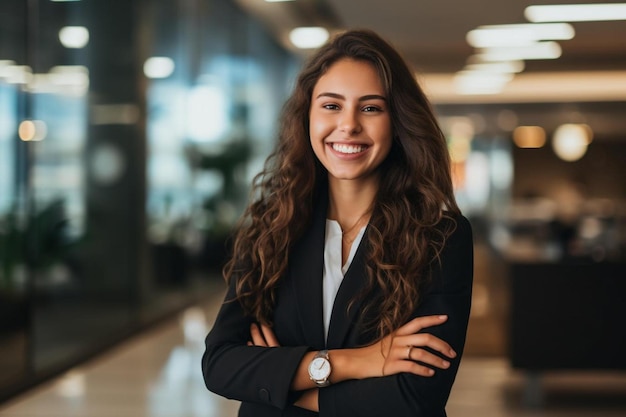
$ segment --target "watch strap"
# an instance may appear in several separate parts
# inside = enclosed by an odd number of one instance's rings
[[[326,349],[325,349],[317,352],[313,359],[319,358],[321,357],[327,359],[325,360],[329,360],[328,350]]]

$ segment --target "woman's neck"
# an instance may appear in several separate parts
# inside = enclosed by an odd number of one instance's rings
[[[351,251],[352,245],[363,226],[367,225],[369,221],[373,207],[373,203],[378,189],[378,181],[363,181],[345,180],[343,181],[334,179],[329,182],[329,199],[328,218],[335,220],[339,223],[342,230],[342,265],[345,265]]]
[[[369,215],[373,207],[373,203],[378,189],[378,181],[361,182],[352,180],[351,181],[331,180],[329,183],[329,201],[328,218],[338,221],[344,231],[365,217],[369,221]]]

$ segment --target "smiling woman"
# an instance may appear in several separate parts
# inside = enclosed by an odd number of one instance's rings
[[[230,288],[212,330],[208,334],[202,364],[206,387],[221,395],[242,401],[239,416],[445,416],[445,407],[463,351],[470,308],[473,264],[471,227],[458,209],[452,190],[449,159],[446,143],[428,101],[407,66],[395,49],[373,32],[362,30],[342,33],[320,49],[304,67],[284,111],[278,145],[255,184],[258,197],[248,207],[234,241],[233,255],[224,270]]]
[[[319,80],[314,89],[310,115],[310,136],[311,144],[316,156],[329,173],[329,181],[336,187],[341,187],[344,180],[359,181],[359,187],[365,187],[367,182],[376,181],[374,173],[389,153],[392,141],[391,117],[387,107],[384,88],[374,67],[366,62],[349,59],[342,59],[334,64]]]

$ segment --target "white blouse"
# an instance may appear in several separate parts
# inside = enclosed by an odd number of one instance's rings
[[[335,298],[344,276],[348,269],[352,261],[362,239],[366,226],[362,227],[352,243],[348,259],[344,265],[341,264],[342,258],[342,231],[338,221],[327,219],[326,224],[323,277],[323,317],[324,321],[325,337],[327,337],[331,316]]]

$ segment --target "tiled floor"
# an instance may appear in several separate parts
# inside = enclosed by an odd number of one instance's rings
[[[70,371],[61,377],[37,388],[0,407],[0,417],[235,417],[238,404],[213,395],[205,389],[200,372],[199,362],[202,351],[202,342],[219,303],[214,302],[204,308],[189,309],[179,317],[128,341],[102,356]],[[449,401],[448,414],[452,417],[577,417],[588,416],[609,417],[626,416],[626,374],[570,374],[548,375],[542,379],[544,390],[544,406],[540,408],[528,408],[523,405],[524,377],[508,368],[505,358],[491,357],[465,356]]]

